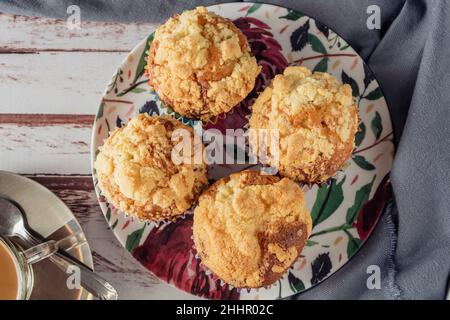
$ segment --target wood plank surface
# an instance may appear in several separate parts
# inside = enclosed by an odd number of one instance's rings
[[[43,115],[33,114],[29,115],[5,114],[0,114],[0,157],[1,169],[18,173],[86,174],[90,174],[90,146],[91,128],[94,116],[88,115]]]
[[[102,94],[117,68],[126,57],[127,53],[117,52],[102,53],[96,52],[44,52],[36,55],[6,54],[0,54],[0,94],[2,98],[0,102],[0,113],[41,113],[72,114],[96,114]]]
[[[112,75],[130,50],[154,28],[151,24],[124,24],[82,21],[81,30],[69,30],[63,20],[20,16],[0,13],[0,131],[0,169],[26,175],[50,189],[68,205],[82,226],[91,247],[96,271],[118,288],[120,299],[189,299],[191,296],[161,282],[144,269],[117,241],[104,219],[95,195],[90,174],[90,145],[91,129],[101,96]]]
[[[30,17],[0,13],[0,72],[0,97],[0,113],[36,113],[36,109],[41,113],[95,114],[97,109],[101,95],[116,69],[126,57],[128,52],[150,33],[155,27],[151,24],[122,24],[106,22],[96,22],[82,21],[80,30],[69,30],[65,20]]]
[[[4,113],[0,115],[0,124],[14,124],[19,127],[23,126],[34,127],[44,126],[67,125],[72,124],[78,127],[91,128],[94,122],[95,116],[93,115],[84,115],[62,114],[12,114]]]
[[[0,13],[0,26],[2,26],[2,30],[0,34],[0,53],[35,53],[52,51],[55,52],[67,51],[90,52],[127,52],[130,50],[154,28],[154,24],[144,23],[131,23],[127,24],[107,22],[99,22],[85,21],[81,16],[81,22],[80,29],[68,29],[66,20],[37,17],[31,17],[4,13]]]

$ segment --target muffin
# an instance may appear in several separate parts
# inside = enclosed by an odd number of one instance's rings
[[[146,114],[141,114],[133,119],[125,126],[117,129],[106,139],[97,156],[94,166],[97,174],[99,187],[110,203],[130,215],[146,220],[172,219],[188,210],[198,198],[203,186],[207,184],[206,165],[195,155],[198,150],[202,151],[198,144],[194,148],[194,141],[202,142],[199,138],[195,139],[194,132],[191,128],[168,116],[160,117],[153,117]],[[172,160],[172,151],[182,138],[172,139],[172,133],[178,129],[184,129],[191,137],[191,160],[176,165]]]
[[[279,139],[278,157],[269,157],[275,153],[268,148],[268,164],[278,169],[281,175],[288,177],[297,181],[308,183],[319,183],[334,175],[350,157],[355,145],[354,140],[359,121],[356,104],[352,96],[352,88],[347,84],[342,85],[332,76],[326,73],[317,72],[313,73],[308,69],[303,67],[287,67],[282,75],[277,75],[269,87],[262,92],[255,102],[252,108],[253,112],[249,122],[249,127],[255,133],[262,129],[274,129],[278,131]],[[258,138],[249,139],[254,151],[263,144]]]
[[[224,281],[236,287],[255,288],[270,285],[280,278],[284,273],[296,260],[300,254],[311,232],[312,224],[310,215],[305,205],[304,194],[298,185],[290,179],[267,175],[263,175],[255,171],[243,171],[217,181],[199,197],[199,203],[194,212],[193,234],[195,246],[203,264]]]
[[[193,10],[187,11],[170,19],[156,30],[148,55],[146,71],[150,84],[164,103],[183,116],[207,121],[217,115],[228,111],[234,106],[243,100],[254,87],[255,80],[260,71],[255,58],[251,55],[248,43],[242,32],[230,21],[213,13],[201,6]]]

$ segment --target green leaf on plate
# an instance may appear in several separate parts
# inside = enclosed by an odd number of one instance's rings
[[[343,46],[340,48],[340,51],[344,51],[346,49],[350,47],[349,44],[347,44]]]
[[[313,221],[313,225],[315,225],[315,221],[317,220],[322,207],[324,204],[326,200],[328,193],[328,188],[327,184],[323,183],[319,188],[317,194],[315,202],[311,211],[311,217]]]
[[[111,209],[108,207],[107,211],[105,215],[105,217],[108,223],[110,221],[111,217]]]
[[[366,131],[366,127],[363,121],[359,125],[359,129],[355,136],[355,144],[357,147],[361,144],[365,137]]]
[[[381,117],[379,113],[377,111],[371,123],[371,127],[374,134],[377,140],[380,138],[383,129]]]
[[[147,79],[140,81],[133,84],[131,86],[116,94],[117,97],[121,97],[125,95],[129,92],[140,93],[148,90],[141,88],[138,87],[142,84],[148,82]]]
[[[289,9],[287,15],[279,17],[281,19],[285,19],[295,21],[299,19],[304,16],[303,14],[297,11]]]
[[[307,240],[306,245],[307,246],[313,246],[318,244],[318,242],[310,240]]]
[[[97,119],[101,118],[103,116],[105,103],[103,102],[101,102],[101,103],[98,110],[96,118]]]
[[[347,211],[346,218],[346,222],[348,225],[352,225],[355,220],[357,219],[358,215],[359,212],[363,204],[367,202],[374,182],[376,177],[376,175],[375,174],[371,182],[363,186],[356,192],[355,197],[354,203]]]
[[[144,231],[146,227],[146,224],[143,224],[145,225],[141,228],[137,230],[136,230],[129,235],[128,236],[126,242],[126,249],[130,252],[132,252],[139,244]]]
[[[313,222],[313,226],[314,226],[322,222],[332,215],[335,211],[341,204],[344,198],[343,193],[342,186],[345,181],[346,177],[344,177],[340,182],[336,184],[336,179],[332,178],[330,186],[327,186],[325,183],[319,188],[315,202],[311,211],[311,215]]]
[[[138,65],[136,69],[135,77],[133,81],[133,84],[137,82],[137,81],[144,73],[144,69],[146,65],[147,61],[147,53],[150,48],[152,42],[154,37],[154,32],[147,37],[145,48],[140,58]]]
[[[296,277],[289,271],[288,276],[288,280],[290,288],[294,293],[297,293],[304,290],[305,288],[304,284],[301,280]]]
[[[146,92],[147,90],[143,88],[135,87],[137,88],[133,88],[132,90],[129,90],[134,93],[139,93]]]
[[[365,98],[369,100],[376,100],[382,97],[383,95],[382,91],[381,91],[380,87],[378,87],[372,91],[363,98]]]
[[[349,239],[348,241],[347,248],[347,254],[348,258],[351,258],[357,251],[361,245],[361,240],[357,238],[354,237],[350,232],[346,231],[346,233]]]
[[[361,168],[365,170],[369,170],[370,171],[375,169],[375,166],[373,165],[365,159],[365,157],[358,155],[356,155],[352,157],[353,161]]]
[[[352,90],[352,94],[354,97],[358,97],[360,94],[359,86],[358,86],[357,82],[344,71],[342,71],[341,77],[342,81],[344,84],[348,84],[351,86]]]
[[[113,224],[111,227],[111,230],[114,230],[116,227],[118,223],[118,218]]]
[[[262,4],[260,3],[256,3],[254,4],[248,9],[247,14],[248,15],[256,11],[260,8]]]
[[[308,33],[308,40],[313,50],[316,52],[324,54],[327,54],[326,48],[324,46],[317,36],[313,35],[315,34]]]
[[[313,72],[327,72],[328,66],[328,58],[324,58],[320,60],[318,64],[314,67]]]

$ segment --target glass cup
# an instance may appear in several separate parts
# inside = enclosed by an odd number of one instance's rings
[[[0,237],[0,299],[23,300],[29,299],[33,288],[34,278],[32,265],[48,257],[57,252],[59,248],[66,249],[71,246],[77,246],[85,241],[85,238],[75,234],[67,237],[59,241],[50,240],[25,250],[16,243],[6,238]]]

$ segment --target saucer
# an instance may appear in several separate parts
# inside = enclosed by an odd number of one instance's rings
[[[58,240],[68,235],[82,231],[81,227],[68,207],[59,198],[46,188],[31,179],[15,174],[3,171],[0,171],[0,196],[13,200],[22,208],[26,215],[29,226],[44,238],[49,239]],[[48,260],[44,260],[33,265],[34,277],[34,287],[30,299],[33,300],[51,300],[55,299],[68,300],[85,300],[92,299],[92,295],[84,289],[69,289],[65,283],[70,275],[63,272]],[[88,244],[84,244],[68,251],[69,254],[89,267],[93,270],[93,262],[90,248]]]

